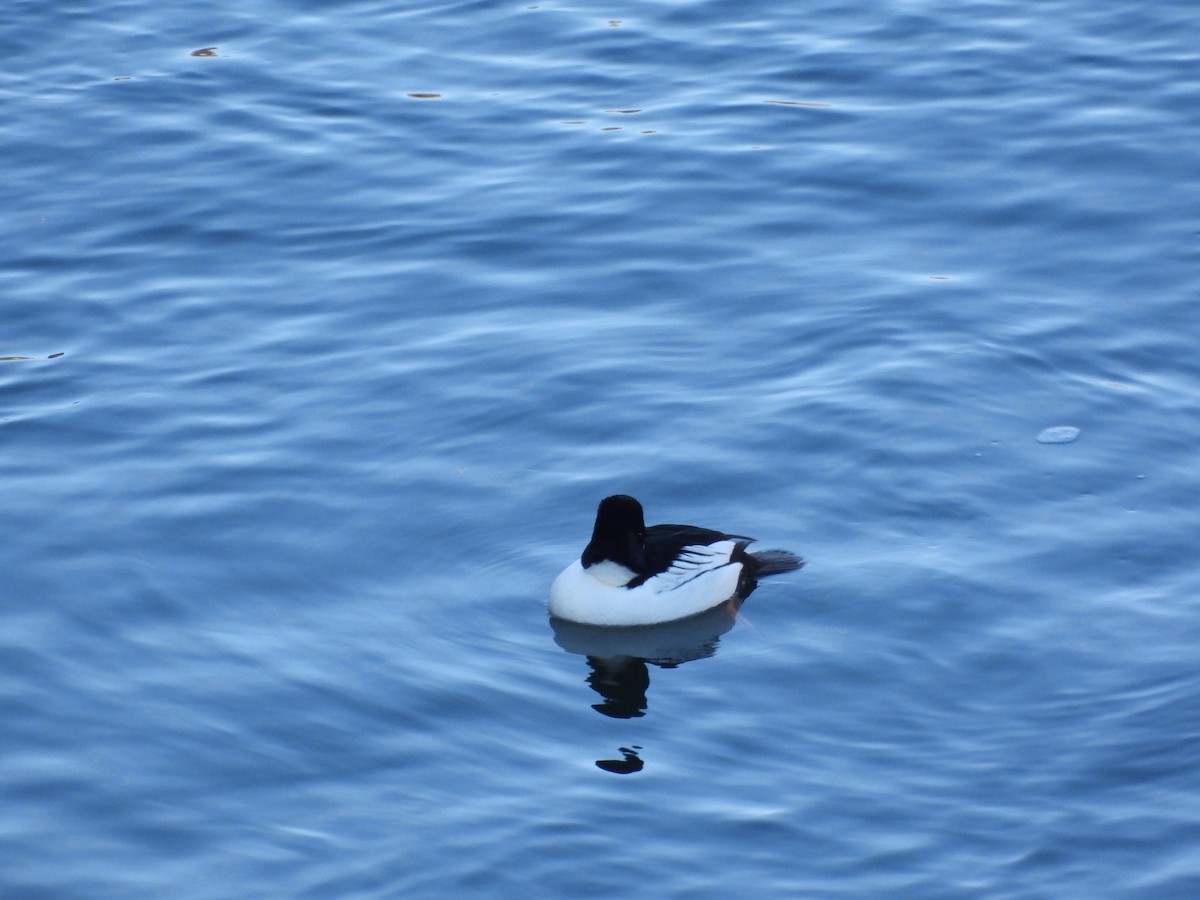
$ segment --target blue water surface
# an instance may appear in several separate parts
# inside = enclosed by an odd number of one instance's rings
[[[0,9],[3,211],[0,221],[0,895],[6,898],[655,897],[1200,897],[1200,307],[1200,9],[1195,4],[897,0],[888,4],[451,2],[124,3],[7,3]],[[729,529],[805,555],[808,568],[764,582],[739,615],[624,636],[557,628],[545,613],[547,585],[586,543],[598,499],[616,491],[638,495],[651,519]],[[1079,429],[1072,443],[1038,443],[1048,428]]]

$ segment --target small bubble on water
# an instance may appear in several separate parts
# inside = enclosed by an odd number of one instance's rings
[[[1069,443],[1075,440],[1080,434],[1080,429],[1072,426],[1053,426],[1045,429],[1038,434],[1036,439],[1039,443],[1048,444],[1058,444]]]

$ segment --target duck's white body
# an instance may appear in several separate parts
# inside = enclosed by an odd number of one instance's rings
[[[712,544],[686,546],[671,567],[633,587],[624,586],[637,574],[619,563],[604,561],[585,568],[580,560],[573,561],[553,582],[550,592],[549,610],[552,615],[575,622],[608,626],[630,626],[658,624],[702,613],[725,603],[737,595],[744,564],[730,558],[744,541],[724,540]]]

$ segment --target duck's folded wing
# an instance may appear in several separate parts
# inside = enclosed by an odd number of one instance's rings
[[[655,573],[644,576],[635,583],[645,583],[651,586],[657,594],[674,591],[704,580],[706,576],[732,566],[740,566],[744,558],[744,548],[747,542],[730,538],[705,544],[693,544],[680,547],[667,567]],[[736,573],[730,572],[733,577],[736,585]],[[722,572],[722,582],[726,573]]]
[[[754,539],[741,535],[734,535],[694,526],[665,524],[652,526],[646,529],[644,544],[645,568],[642,573],[647,578],[668,570],[686,550],[704,552],[706,548],[722,546],[717,552],[724,552],[734,556],[739,555],[728,548],[727,542],[740,543],[743,547]]]

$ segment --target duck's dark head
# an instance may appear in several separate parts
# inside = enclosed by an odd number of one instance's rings
[[[604,498],[599,505],[592,537],[580,558],[585,569],[602,562],[612,562],[631,570],[635,575],[644,572],[646,565],[644,548],[645,528],[642,505],[634,498],[627,495],[616,495]]]

